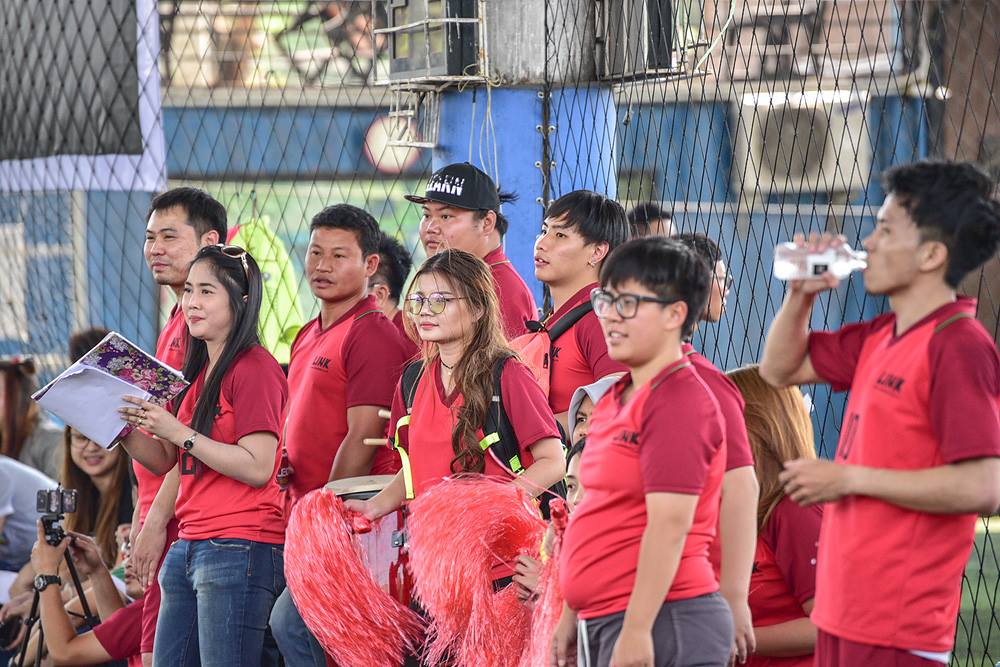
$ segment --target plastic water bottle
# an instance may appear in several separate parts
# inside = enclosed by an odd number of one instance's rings
[[[808,279],[818,277],[827,272],[831,273],[839,279],[846,278],[852,271],[865,269],[867,265],[867,253],[855,250],[845,244],[829,248],[822,252],[810,252],[808,248],[787,241],[776,246],[773,259],[774,276],[783,281]]]

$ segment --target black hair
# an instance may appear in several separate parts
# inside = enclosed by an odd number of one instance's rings
[[[687,314],[681,333],[683,339],[690,337],[708,302],[712,275],[705,261],[693,251],[679,241],[656,236],[630,240],[618,248],[605,261],[600,274],[601,287],[617,287],[628,281],[633,280],[663,299],[684,301],[688,306]]]
[[[509,228],[509,223],[505,215],[496,209],[496,229],[501,237],[505,236]],[[499,192],[498,197],[499,203],[501,204],[517,201],[518,195],[512,192]],[[491,209],[479,209],[475,211],[477,220],[484,219]]]
[[[571,446],[566,456],[566,466],[568,467],[572,459],[576,456],[582,454],[586,444],[587,436],[583,436]]]
[[[601,194],[587,190],[577,190],[562,196],[550,204],[545,213],[546,220],[564,217],[567,224],[578,232],[588,244],[607,243],[611,251],[629,239],[631,235],[628,219],[622,206],[617,202]]]
[[[357,239],[362,252],[365,257],[378,253],[382,233],[377,222],[372,215],[360,208],[347,204],[338,204],[324,208],[312,218],[310,225],[310,233],[318,228],[333,229],[342,229],[353,231]]]
[[[228,294],[230,308],[233,314],[231,328],[218,360],[205,382],[194,409],[190,427],[201,434],[210,434],[217,410],[223,379],[236,360],[247,350],[259,345],[259,317],[262,299],[262,277],[257,263],[249,253],[242,256],[247,260],[246,272],[241,258],[228,255],[220,245],[209,245],[200,249],[191,266],[203,261],[209,263],[214,274]],[[209,363],[206,342],[192,337],[188,330],[186,354],[183,371],[185,378],[193,381]],[[173,403],[178,409],[184,396],[190,389],[190,384]],[[225,246],[230,249],[236,246]]]
[[[210,231],[216,231],[218,235],[218,243],[225,243],[227,239],[228,228],[226,209],[221,203],[205,191],[192,187],[184,186],[171,189],[159,194],[152,199],[146,218],[147,222],[153,213],[176,207],[180,207],[184,209],[188,222],[194,229],[199,238]]]
[[[894,195],[916,224],[924,241],[939,241],[947,247],[948,256],[944,279],[949,286],[956,288],[965,276],[995,255],[1000,244],[1000,203],[991,197],[993,187],[989,175],[971,163],[934,160],[925,160],[895,167],[884,172],[882,179],[886,193]]]
[[[722,253],[720,248],[716,242],[706,235],[701,233],[684,233],[672,236],[671,238],[678,241],[694,252],[697,255],[709,266],[710,271],[714,272],[717,263],[723,259]]]
[[[378,247],[379,261],[378,269],[371,279],[375,281],[383,281],[389,289],[390,298],[398,303],[407,277],[412,269],[412,259],[409,253],[398,240],[388,234],[383,234]]]
[[[74,361],[80,359],[98,344],[109,332],[107,329],[95,327],[82,330],[72,333],[69,339],[69,358]]]
[[[671,221],[671,214],[658,203],[654,202],[645,202],[637,205],[627,213],[627,217],[631,230],[633,238],[648,236],[651,232],[652,223],[658,220],[662,220]]]

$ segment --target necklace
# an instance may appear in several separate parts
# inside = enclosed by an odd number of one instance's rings
[[[453,370],[454,366],[446,364],[443,360],[440,359],[440,356],[439,359],[442,366],[443,367],[449,371]]]

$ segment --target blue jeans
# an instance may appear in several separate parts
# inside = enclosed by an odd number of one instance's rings
[[[154,645],[155,664],[176,667],[235,667],[278,664],[277,651],[265,649],[268,620],[273,604],[284,587],[283,546],[240,539],[218,538],[197,541],[178,540],[169,549],[158,575],[162,596]]]
[[[277,600],[271,613],[270,622],[272,633],[287,667],[326,667],[325,653],[322,647],[306,626],[291,597],[287,587]]]

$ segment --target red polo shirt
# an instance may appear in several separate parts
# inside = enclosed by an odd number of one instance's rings
[[[749,590],[749,603],[754,627],[765,627],[807,617],[802,606],[815,596],[815,586],[818,544],[822,517],[822,506],[801,507],[786,496],[774,508],[758,537]],[[804,656],[788,657],[767,657],[751,653],[746,664],[752,667],[812,667],[813,653]]]
[[[215,471],[188,453],[179,453],[181,475],[176,510],[180,538],[188,540],[200,540],[214,538],[234,538],[276,544],[284,543],[283,498],[274,477],[281,460],[276,448],[270,481],[259,489]],[[240,438],[253,433],[264,432],[279,435],[287,397],[287,385],[282,369],[266,349],[259,345],[241,353],[223,378],[218,407],[210,437],[217,442],[234,447]],[[198,396],[204,387],[205,375],[203,371],[197,377],[182,401],[176,417],[183,423],[190,424]]]
[[[741,393],[733,381],[718,369],[706,358],[695,350],[691,344],[685,343],[682,348],[697,370],[699,375],[705,382],[717,400],[725,424],[727,457],[726,472],[743,467],[752,467],[754,463],[748,439],[744,417],[745,402]],[[718,534],[711,544],[711,559],[717,575],[721,572],[721,540]]]
[[[572,515],[565,537],[560,563],[560,587],[568,604],[584,620],[625,611],[635,582],[641,542],[647,524],[646,495],[652,493],[679,493],[699,496],[692,524],[684,544],[679,566],[671,581],[666,600],[688,599],[719,590],[709,557],[709,545],[717,531],[721,484],[726,458],[724,427],[717,402],[688,359],[684,358],[666,367],[652,381],[637,388],[625,403],[621,399],[632,378],[627,374],[599,402],[592,415],[587,447],[582,460],[580,478],[587,493]]]
[[[407,360],[415,359],[420,350],[419,346],[410,338],[405,329],[404,322],[405,315],[402,310],[398,310],[393,318],[392,322],[398,332]]]
[[[627,371],[626,367],[610,358],[605,339],[596,315],[591,311],[586,314],[552,344],[552,355],[549,397],[549,403],[554,413],[559,414],[567,411],[574,392],[578,389],[610,374]],[[566,313],[590,298],[590,292],[599,285],[593,283],[581,289],[544,322],[550,328]]]
[[[918,470],[978,458],[1000,456],[1000,358],[991,337],[973,317],[975,300],[962,298],[941,307],[897,337],[895,315],[891,313],[832,332],[812,333],[809,339],[809,355],[816,372],[836,390],[851,389],[835,460],[843,463],[897,470]],[[909,650],[941,652],[952,649],[960,598],[961,579],[972,547],[976,514],[931,514],[910,510],[869,497],[850,496],[825,507],[819,553],[815,608],[811,619],[824,632],[853,642]]]
[[[510,340],[529,331],[524,322],[538,319],[538,310],[532,293],[503,251],[502,246],[499,246],[482,259],[489,266],[495,285],[506,337]]]
[[[352,407],[367,405],[390,408],[394,391],[407,356],[396,328],[377,308],[373,296],[360,301],[336,321],[322,328],[318,317],[304,326],[293,344],[288,372],[289,404],[282,441],[294,471],[289,484],[294,499],[327,483],[336,454],[348,431],[347,410]],[[372,464],[372,474],[390,474],[399,469],[398,456],[388,447],[379,447]]]

